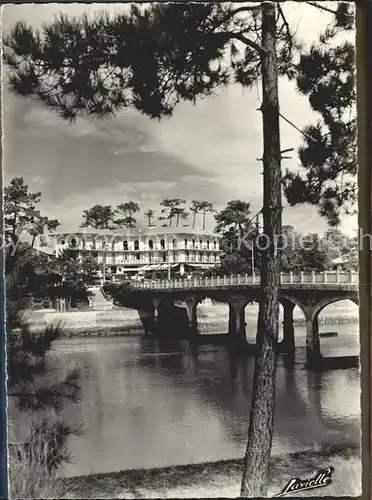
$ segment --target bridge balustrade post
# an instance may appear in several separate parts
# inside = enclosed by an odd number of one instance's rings
[[[311,283],[314,284],[315,282],[315,272],[313,271],[311,271]]]
[[[221,276],[217,275],[217,286],[221,285],[220,284],[220,277]]]
[[[240,285],[240,274],[238,274],[237,277],[237,284]]]
[[[303,271],[300,271],[300,283],[303,284],[304,282],[304,275]]]
[[[252,283],[255,284],[256,282],[256,276],[254,270],[252,273]]]
[[[230,276],[230,284],[233,285],[234,283],[234,277],[232,273]]]
[[[226,285],[226,275],[224,275],[223,278],[223,284]]]
[[[248,284],[248,275],[249,274],[245,273],[245,284]]]
[[[327,282],[327,271],[323,271],[324,281],[325,285]]]
[[[289,283],[292,284],[293,284],[293,273],[291,270],[289,273]]]
[[[350,282],[352,285],[353,281],[353,271],[352,270],[348,272],[350,272]]]
[[[339,270],[337,267],[336,272],[336,283],[339,283],[340,281]]]

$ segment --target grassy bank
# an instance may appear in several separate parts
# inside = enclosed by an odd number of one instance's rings
[[[139,469],[77,477],[64,479],[65,498],[210,498],[235,497],[239,496],[243,460],[237,459],[152,469]],[[316,489],[316,496],[355,496],[360,494],[361,465],[358,448],[344,447],[327,447],[315,451],[301,452],[272,458],[269,473],[269,496],[273,496],[281,491],[290,479],[296,476],[304,478],[311,476],[316,470],[330,465],[334,466],[333,483],[325,488]],[[314,490],[302,492],[301,496],[314,496]]]

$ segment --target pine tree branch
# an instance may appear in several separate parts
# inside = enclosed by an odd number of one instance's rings
[[[218,27],[224,24],[224,23],[228,21],[237,14],[243,12],[249,12],[261,10],[261,4],[257,5],[251,6],[245,6],[239,7],[233,10],[226,15],[215,27]]]
[[[58,410],[62,408],[66,400],[75,403],[79,401],[81,388],[80,385],[80,373],[79,368],[73,368],[67,375],[64,380],[47,386],[42,386],[33,390],[25,388],[22,390],[15,390],[7,392],[9,397],[14,397],[18,399],[18,406],[22,409],[28,409],[37,410],[49,407]]]
[[[310,1],[308,1],[304,2],[312,6],[321,10],[323,10],[329,13],[331,13],[335,15],[338,15],[338,12],[331,9],[322,5],[319,5],[318,3]],[[352,18],[354,18],[354,15],[345,13],[342,15]]]
[[[230,39],[234,38],[249,46],[259,53],[261,55],[266,54],[267,52],[264,48],[255,42],[245,37],[243,33],[241,32],[238,33],[234,32],[221,32],[217,34],[223,36],[229,39]]]
[[[283,119],[294,128],[299,132],[305,137],[313,142],[317,142],[314,138],[307,134],[302,130],[298,127],[292,122],[290,120],[280,113],[279,112],[279,116]]]

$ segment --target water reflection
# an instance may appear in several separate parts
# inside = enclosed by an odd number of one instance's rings
[[[62,367],[72,360],[79,360],[83,367],[83,404],[66,408],[68,420],[84,422],[85,436],[71,439],[71,452],[75,457],[75,464],[66,467],[64,472],[69,475],[85,474],[132,468],[161,466],[244,456],[251,403],[254,365],[254,358],[233,358],[223,346],[200,345],[192,347],[186,342],[160,343],[148,338],[124,338],[70,339],[57,343],[54,355]],[[357,369],[336,371],[320,375],[309,373],[302,368],[306,352],[298,349],[296,353],[296,365],[290,369],[285,368],[285,357],[279,357],[277,376],[277,395],[273,454],[284,453],[313,447],[314,442],[359,443],[359,374]]]

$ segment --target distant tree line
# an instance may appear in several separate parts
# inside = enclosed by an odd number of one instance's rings
[[[342,233],[338,228],[329,228],[322,237],[315,233],[302,233],[295,230],[293,226],[287,225],[282,227],[282,236],[277,243],[282,249],[282,272],[319,271],[330,269],[334,260],[340,258],[340,269],[353,270],[358,269],[358,238],[356,234],[352,237]],[[260,214],[252,214],[250,204],[241,200],[234,200],[227,203],[226,207],[215,215],[216,224],[215,231],[221,235],[220,246],[222,252],[220,264],[213,269],[211,273],[223,275],[233,273],[242,274],[252,272],[252,269],[259,271],[261,263],[261,252],[265,244],[265,239],[260,230]]]
[[[145,210],[144,214],[148,227],[154,227],[158,221],[162,227],[190,227],[195,228],[197,216],[201,216],[202,224],[202,229],[205,230],[207,213],[214,213],[213,204],[207,201],[202,201],[192,200],[191,205],[187,208],[185,200],[178,198],[164,198],[160,204],[160,208],[159,215],[152,209]],[[110,205],[103,205],[97,204],[90,208],[83,211],[83,222],[81,227],[91,227],[97,229],[134,228],[138,226],[138,217],[140,210],[139,205],[133,201],[128,201],[118,205],[115,209]]]

